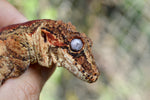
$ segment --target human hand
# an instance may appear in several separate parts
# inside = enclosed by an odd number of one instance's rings
[[[38,64],[34,64],[34,65],[29,66],[29,68],[20,76],[16,78],[13,78],[6,80],[2,86],[0,86],[0,100],[38,100],[39,98],[40,92],[45,82],[48,78],[54,72],[55,68],[56,67],[51,67],[54,69],[49,69],[42,67],[41,68]],[[7,25],[19,23],[27,21],[27,19],[21,14],[10,4],[5,0],[0,0],[0,28]]]

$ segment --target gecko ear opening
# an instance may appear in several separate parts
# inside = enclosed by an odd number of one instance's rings
[[[47,43],[47,38],[45,33],[43,32],[41,32],[41,36],[43,37],[45,43],[46,41]]]

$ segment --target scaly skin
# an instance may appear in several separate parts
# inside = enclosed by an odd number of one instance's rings
[[[56,66],[63,67],[67,69],[76,76],[81,79],[90,83],[95,82],[99,76],[99,72],[96,66],[95,61],[91,52],[92,42],[84,33],[80,33],[76,31],[75,27],[70,23],[65,24],[61,21],[57,21],[45,19],[41,19],[43,20],[35,20],[20,24],[11,25],[0,29],[0,84],[2,84],[6,79],[19,76],[28,68],[30,64],[38,63],[42,66],[50,68],[53,67],[50,65],[54,64]],[[71,40],[75,38],[77,38],[82,40],[83,44],[83,46],[81,50],[77,51],[72,50],[70,44]]]

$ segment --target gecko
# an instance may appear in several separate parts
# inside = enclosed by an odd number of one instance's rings
[[[7,79],[12,78],[18,77],[26,71],[31,64],[37,63],[41,66],[49,68],[51,68],[53,64],[54,66],[63,67],[68,70],[74,75],[80,79],[85,81],[89,83],[91,83],[95,82],[98,78],[100,74],[100,73],[97,66],[96,65],[94,57],[93,58],[91,47],[92,47],[92,43],[91,39],[86,36],[85,33],[81,33],[77,31],[76,32],[76,27],[74,26],[69,22],[70,23],[65,23],[60,20],[40,19],[38,20],[34,20],[23,23],[15,24],[4,27],[0,29],[0,85],[2,85]]]

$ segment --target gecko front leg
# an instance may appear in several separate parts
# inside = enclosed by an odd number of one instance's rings
[[[16,33],[14,34],[10,34],[4,35],[3,33],[0,37],[0,84],[2,84],[6,79],[19,76],[20,75],[27,69],[30,63],[30,59],[29,52],[28,42],[24,34]]]

